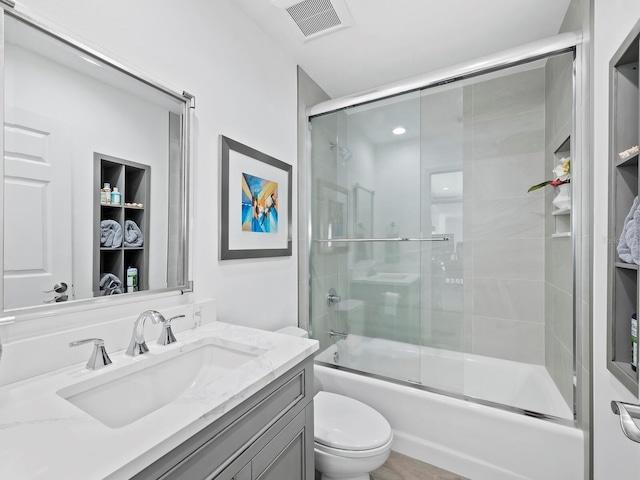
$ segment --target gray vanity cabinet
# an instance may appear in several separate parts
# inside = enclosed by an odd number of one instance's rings
[[[194,480],[314,480],[313,445],[313,368],[312,357],[309,358],[246,400],[226,414],[135,476],[136,480],[158,479],[169,480],[185,479]]]

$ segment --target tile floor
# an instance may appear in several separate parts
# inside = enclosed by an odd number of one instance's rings
[[[390,456],[383,466],[371,473],[371,480],[470,480],[466,478],[398,453],[393,451]]]

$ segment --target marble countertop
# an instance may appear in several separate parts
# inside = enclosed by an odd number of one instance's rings
[[[84,362],[53,372],[35,377],[0,388],[0,478],[17,480],[24,479],[127,479],[167,453],[316,351],[318,347],[317,341],[289,336],[220,322],[215,322],[179,334],[177,343],[167,346],[160,346],[150,341],[149,353],[135,358],[126,356],[124,350],[109,354],[114,364],[97,372],[86,370]],[[212,382],[205,395],[184,395],[140,419],[120,428],[110,428],[75,406],[58,394],[61,389],[130,365],[135,362],[150,361],[171,350],[183,348],[208,337],[214,337],[219,342],[240,345],[263,353]],[[45,354],[41,352],[33,360],[45,361]]]

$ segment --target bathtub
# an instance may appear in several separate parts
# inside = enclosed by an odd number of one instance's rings
[[[340,341],[318,355],[315,370],[317,388],[355,398],[373,407],[386,417],[394,431],[394,450],[398,452],[475,480],[566,480],[583,478],[583,433],[568,419],[562,420],[570,411],[556,390],[553,398],[540,398],[537,402],[548,410],[550,405],[557,409],[555,421],[546,420],[517,411],[489,406],[489,402],[511,402],[514,398],[525,402],[528,407],[516,407],[540,413],[534,397],[542,390],[544,396],[556,387],[537,367],[529,370],[517,362],[511,362],[376,339],[351,335],[346,341]],[[404,368],[407,374],[420,373],[421,377],[409,380],[425,384],[428,379],[443,390],[448,384],[453,386],[454,397],[378,378],[374,375],[387,375],[386,369]],[[363,375],[336,368],[336,361],[357,369],[360,361],[373,376]],[[461,395],[485,397],[480,403],[466,399]]]

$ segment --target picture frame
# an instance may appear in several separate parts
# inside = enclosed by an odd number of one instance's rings
[[[225,260],[287,256],[292,256],[291,224],[292,220],[292,166],[284,162],[220,134],[220,240],[219,259]]]

